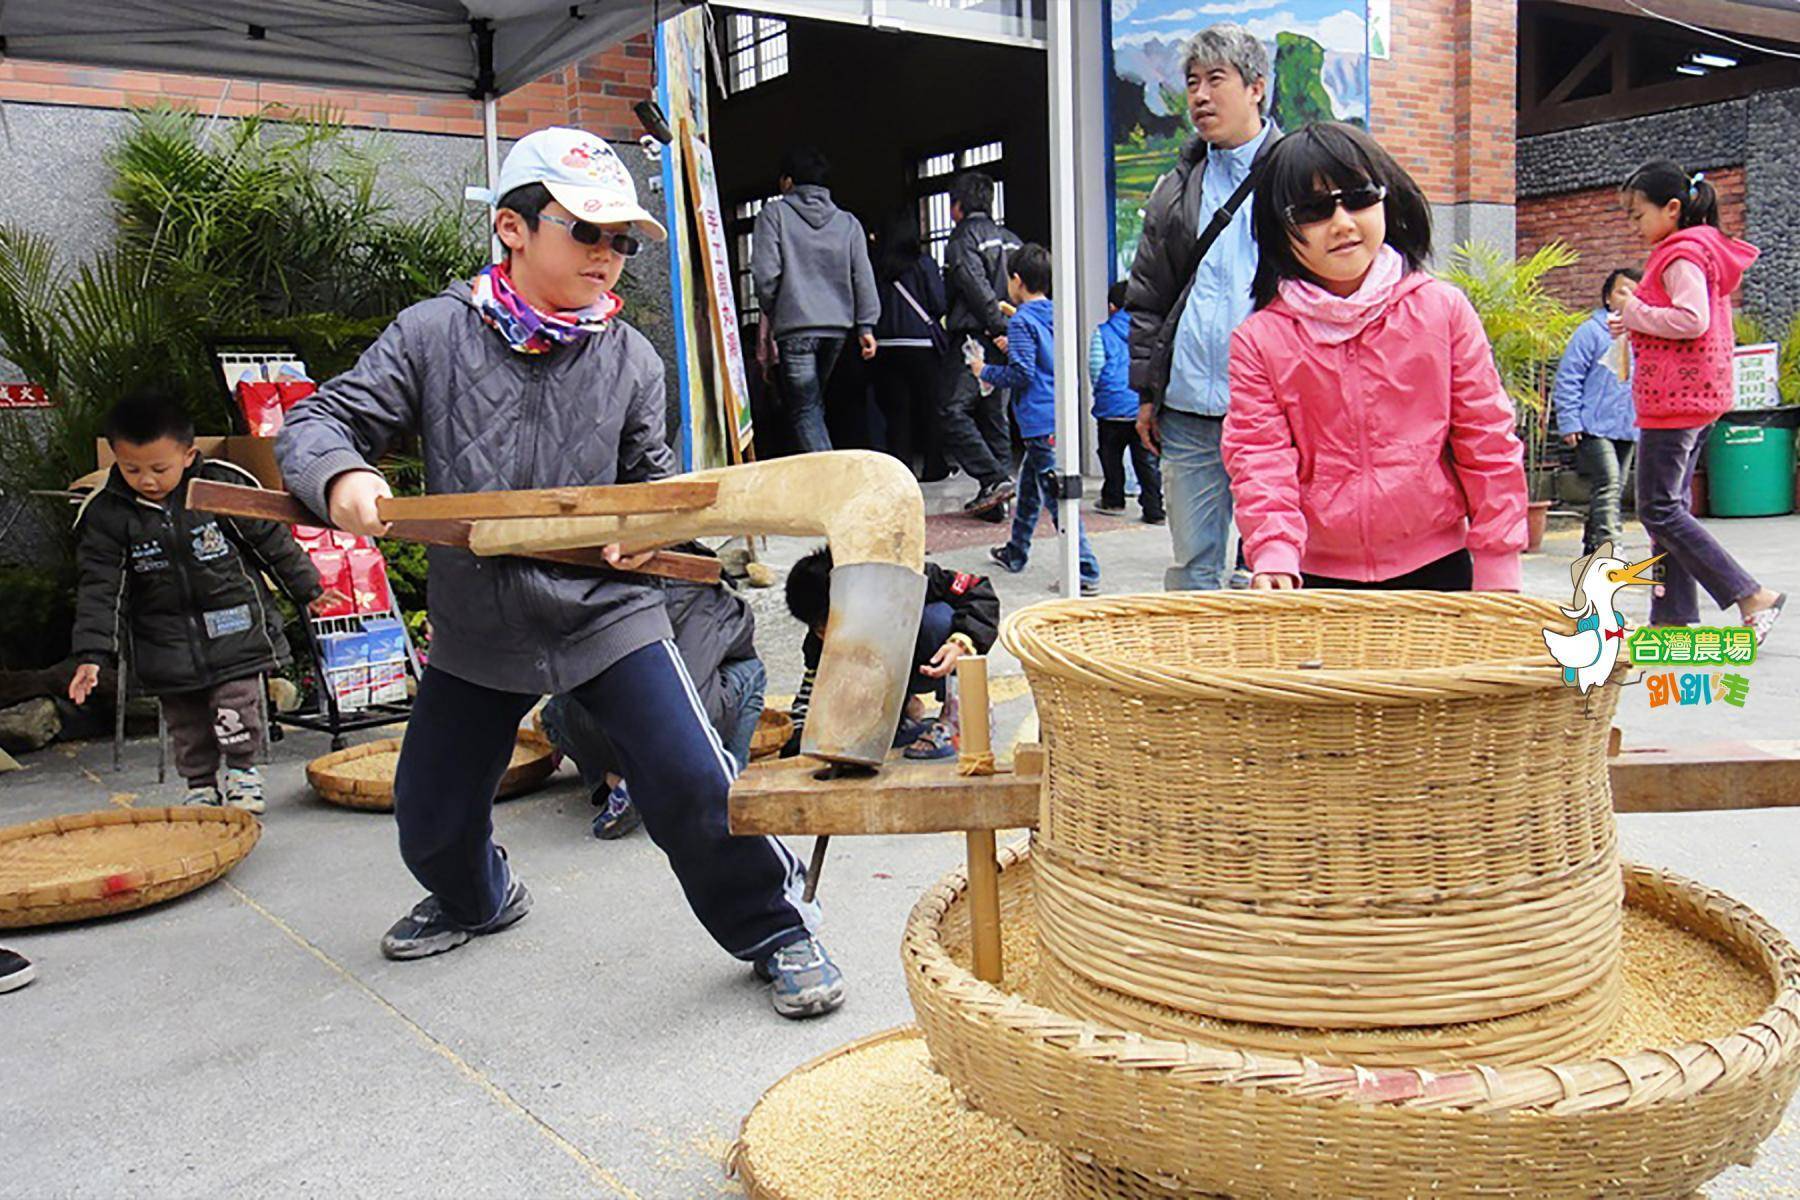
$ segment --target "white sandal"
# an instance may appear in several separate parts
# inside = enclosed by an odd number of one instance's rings
[[[1746,616],[1742,623],[1754,631],[1759,648],[1779,619],[1787,598],[1786,593],[1780,593],[1773,605]]]

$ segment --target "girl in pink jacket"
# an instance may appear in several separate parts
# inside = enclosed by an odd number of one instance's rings
[[[1753,629],[1760,643],[1776,622],[1787,598],[1755,580],[1692,515],[1689,496],[1693,476],[1711,424],[1733,405],[1732,359],[1734,340],[1729,297],[1759,253],[1754,246],[1721,233],[1715,189],[1698,174],[1690,178],[1679,164],[1661,159],[1643,165],[1629,177],[1620,192],[1628,219],[1651,250],[1640,289],[1610,321],[1615,336],[1629,331],[1634,361],[1633,396],[1641,432],[1637,468],[1637,511],[1657,553],[1663,554],[1662,581],[1652,592],[1651,625],[1689,625],[1700,621],[1697,586],[1703,586],[1721,608],[1737,605],[1743,624]]]
[[[1431,247],[1429,207],[1415,183],[1373,139],[1352,125],[1310,125],[1275,146],[1255,195],[1252,222],[1260,259],[1253,285],[1256,310],[1233,334],[1229,369],[1230,405],[1221,444],[1255,588],[1314,587],[1517,591],[1526,539],[1526,484],[1513,413],[1477,315],[1462,292],[1422,271]]]

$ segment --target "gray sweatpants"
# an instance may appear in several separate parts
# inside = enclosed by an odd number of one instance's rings
[[[262,682],[259,676],[225,682],[206,689],[160,696],[168,728],[177,771],[191,787],[216,787],[221,756],[232,768],[253,768],[262,749],[265,725]]]

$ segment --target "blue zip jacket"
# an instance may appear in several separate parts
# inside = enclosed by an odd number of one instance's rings
[[[1129,385],[1129,313],[1121,308],[1096,328],[1090,347],[1089,367],[1093,393],[1092,414],[1096,420],[1135,420],[1139,405],[1139,396]]]
[[[1050,299],[1037,299],[1020,306],[1007,325],[1008,363],[990,364],[983,369],[982,379],[996,387],[1011,389],[1013,409],[1021,438],[1040,438],[1055,434],[1054,337],[1054,310]]]
[[[1560,434],[1582,433],[1619,440],[1636,440],[1638,435],[1630,379],[1621,381],[1603,359],[1613,343],[1607,328],[1607,312],[1602,307],[1574,332],[1561,360],[1552,389],[1556,428]]]

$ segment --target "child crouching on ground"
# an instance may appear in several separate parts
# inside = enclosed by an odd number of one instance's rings
[[[893,745],[904,747],[907,758],[933,760],[952,757],[957,753],[959,730],[954,713],[947,709],[931,721],[924,720],[923,694],[945,695],[945,681],[963,654],[987,654],[997,638],[1000,609],[998,598],[988,578],[952,571],[927,561],[925,601],[914,653],[914,672]],[[830,547],[820,547],[802,558],[790,571],[785,585],[788,611],[809,629],[803,647],[805,673],[791,708],[795,729],[783,754],[796,754],[806,719],[830,610],[830,578],[833,562]]]
[[[101,664],[121,665],[128,630],[132,666],[145,690],[159,698],[167,721],[175,765],[189,789],[185,803],[265,811],[263,784],[256,762],[265,740],[263,676],[289,659],[282,617],[261,579],[265,572],[275,577],[294,601],[302,606],[323,599],[318,574],[285,525],[191,511],[185,506],[186,484],[195,477],[255,487],[255,477],[232,464],[204,459],[194,445],[194,427],[178,402],[159,392],[143,391],[123,399],[108,416],[104,432],[117,460],[103,485],[87,498],[77,516],[79,573],[73,651],[80,662],[68,686],[69,699],[82,705],[96,686]],[[227,768],[222,798],[217,777],[222,757]]]

